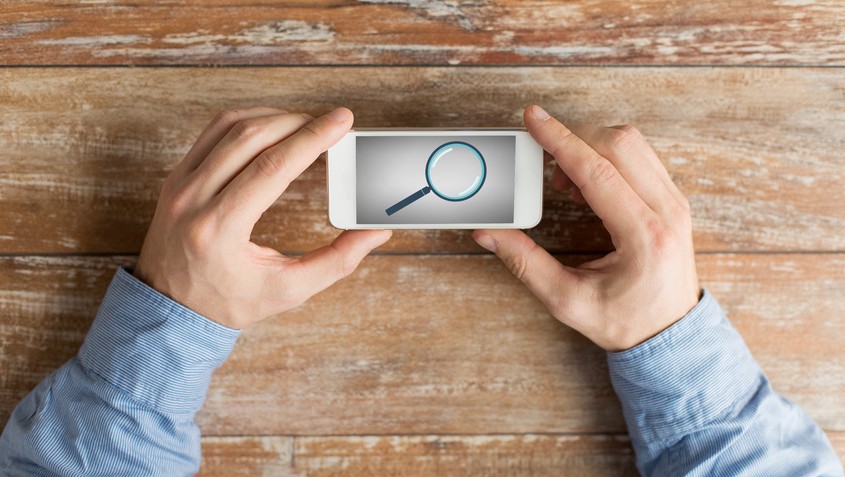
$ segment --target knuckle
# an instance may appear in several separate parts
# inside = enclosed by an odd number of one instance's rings
[[[538,245],[531,239],[525,237],[520,246],[518,246],[514,253],[509,254],[505,259],[505,263],[508,268],[516,278],[523,282],[527,282],[529,278],[530,258],[537,250]]]
[[[276,175],[285,168],[285,164],[287,160],[289,147],[283,142],[261,153],[255,160],[255,165],[259,172],[266,176],[271,177]]]
[[[246,119],[248,120],[239,121],[232,126],[231,133],[233,137],[240,141],[247,141],[259,135],[262,131],[264,122],[260,119]]]
[[[508,258],[507,262],[507,266],[511,271],[514,276],[518,279],[523,282],[527,279],[528,263],[526,257],[522,254],[518,254]]]
[[[622,154],[635,148],[640,139],[639,135],[634,133],[637,129],[629,125],[624,125],[618,129],[616,128],[609,128],[605,129],[605,139],[609,148],[617,154]]]
[[[617,128],[631,135],[637,137],[642,137],[642,135],[640,131],[632,124],[624,124]]]
[[[668,231],[660,219],[654,216],[651,216],[645,220],[645,225],[646,241],[655,259],[665,256],[670,247],[670,236]]]
[[[605,187],[614,185],[619,181],[620,176],[611,162],[603,158],[597,158],[593,163],[590,169],[588,177],[590,183]]]
[[[345,254],[340,251],[334,243],[329,246],[333,256],[332,258],[335,264],[335,275],[340,278],[346,277],[353,273],[357,268],[359,261],[355,256],[349,254]]]
[[[577,139],[574,133],[564,126],[559,124],[554,136],[554,144],[549,152],[553,157],[558,158],[562,157],[567,149],[571,147],[573,141]]]
[[[192,200],[190,192],[184,188],[174,192],[168,197],[164,203],[163,211],[169,222],[173,222],[177,220],[188,211]]]
[[[185,233],[185,239],[187,247],[194,253],[198,255],[205,255],[210,251],[217,235],[217,226],[216,222],[212,216],[208,214],[200,214],[195,219],[190,221],[187,225],[187,229]]]
[[[217,113],[212,120],[212,124],[224,126],[229,127],[237,123],[240,118],[240,111],[232,109],[234,110],[224,110]]]
[[[161,185],[159,199],[163,199],[169,197],[175,192],[177,184],[179,179],[175,173],[170,173],[164,180]]]
[[[358,261],[351,257],[342,257],[339,264],[339,277],[346,277],[352,274],[356,270],[358,263]]]
[[[300,128],[300,134],[306,137],[310,141],[314,141],[318,143],[318,144],[322,144],[323,140],[323,136],[317,128],[313,121],[312,121]]]

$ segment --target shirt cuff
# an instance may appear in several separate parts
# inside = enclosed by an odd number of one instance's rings
[[[717,302],[708,291],[704,290],[701,300],[686,316],[659,334],[629,350],[608,354],[608,363],[612,384],[620,400],[632,440],[659,441],[668,443],[708,423],[727,415],[747,402],[759,386],[764,376],[738,332],[733,328]]]
[[[238,330],[226,327],[204,317],[165,296],[142,282],[121,267],[113,278],[93,324],[79,352],[79,359],[85,370],[98,376],[135,399],[162,412],[182,413],[195,412],[202,406],[213,371],[227,359],[239,334]]]

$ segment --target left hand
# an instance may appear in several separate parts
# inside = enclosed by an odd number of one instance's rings
[[[269,108],[255,108],[220,113],[201,135],[187,155],[165,181],[154,217],[140,254],[135,276],[186,307],[226,326],[239,328],[293,308],[354,270],[369,252],[389,239],[390,231],[344,231],[330,244],[299,257],[288,257],[271,248],[260,246],[250,241],[251,231],[260,217],[316,158],[343,137],[354,121],[351,111],[342,107],[318,119]]]

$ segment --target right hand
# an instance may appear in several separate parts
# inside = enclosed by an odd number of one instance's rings
[[[657,156],[639,132],[632,126],[607,128],[581,127],[574,133],[537,106],[530,106],[523,115],[527,130],[558,164],[551,181],[556,189],[572,189],[576,200],[584,200],[599,217],[610,234],[615,250],[602,258],[573,267],[564,266],[520,230],[476,230],[472,236],[483,247],[496,253],[514,274],[532,290],[558,320],[572,327],[609,352],[628,349],[656,335],[683,317],[697,304],[700,294],[695,265],[689,203],[674,184]]]

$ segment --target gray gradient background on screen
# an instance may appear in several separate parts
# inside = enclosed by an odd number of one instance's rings
[[[356,192],[357,224],[513,223],[514,217],[515,136],[357,136],[356,141]],[[439,146],[449,141],[463,141],[476,147],[484,157],[487,169],[486,180],[477,194],[464,201],[453,202],[442,199],[432,192],[389,217],[384,210],[426,186],[425,167],[431,153]]]

